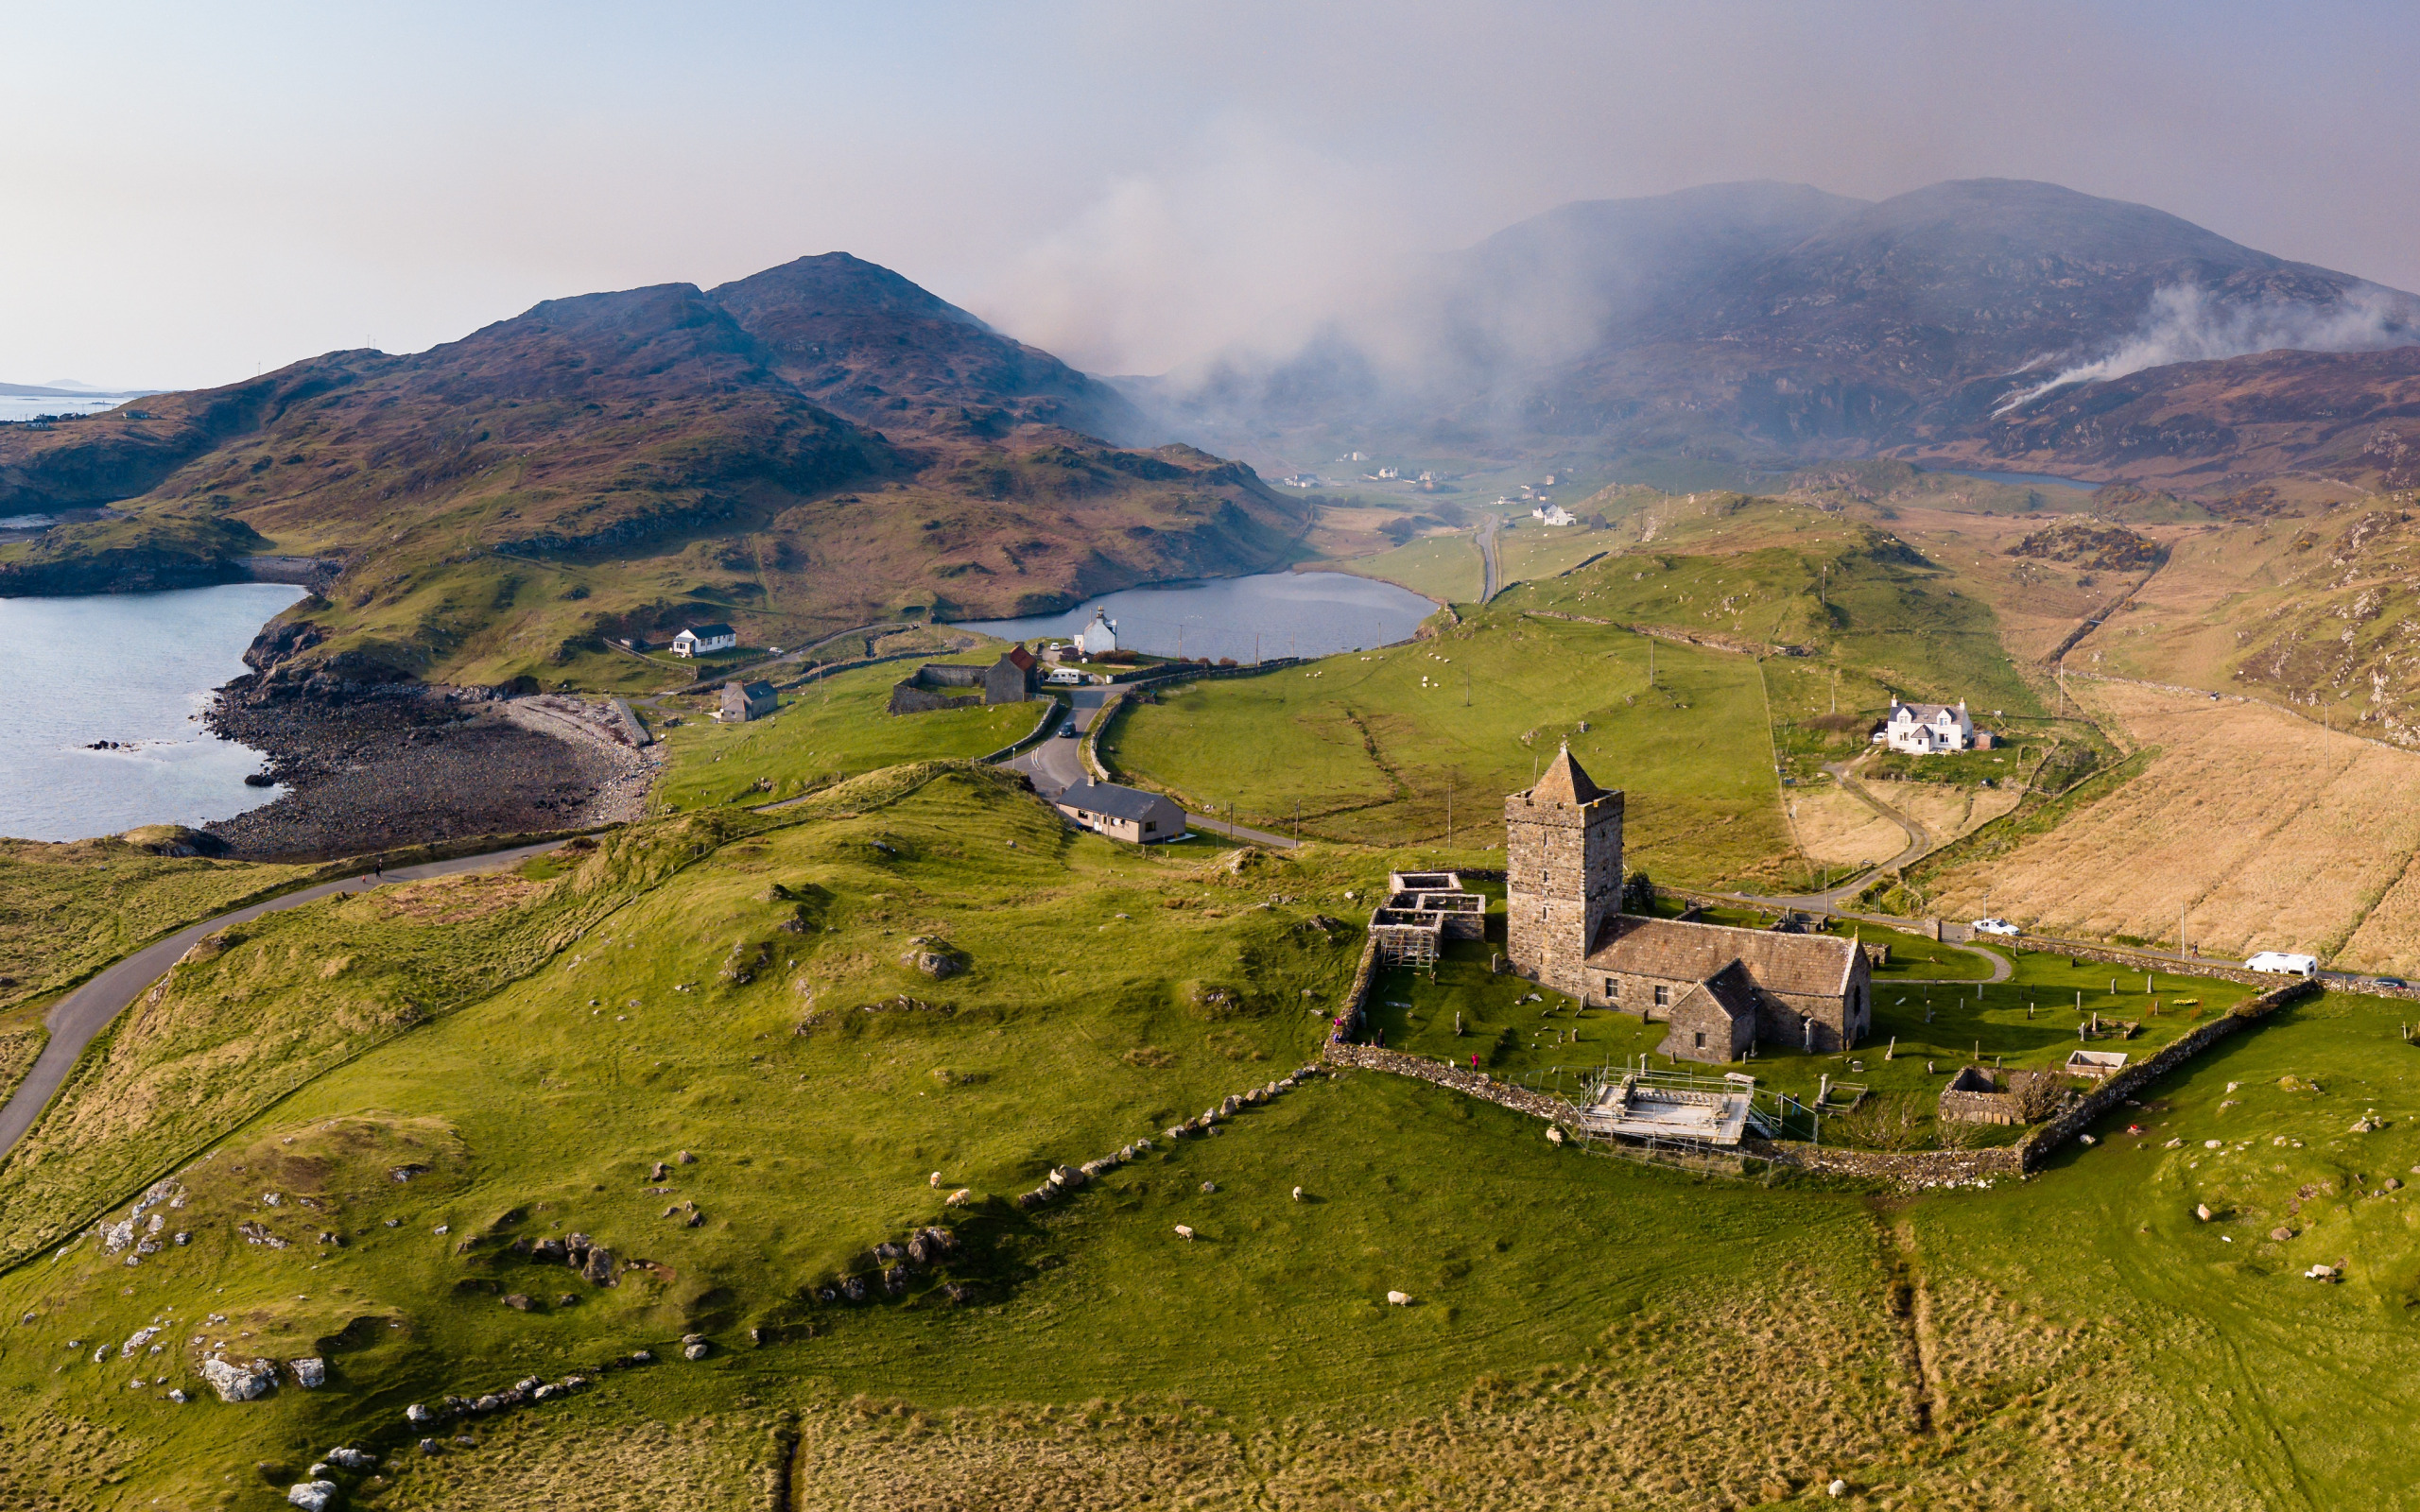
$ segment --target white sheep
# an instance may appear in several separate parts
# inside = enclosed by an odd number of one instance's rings
[[[1292,1200],[1299,1202],[1304,1199],[1304,1189],[1298,1185],[1293,1187],[1291,1193]]]
[[[1183,1240],[1190,1242],[1195,1238],[1195,1230],[1188,1226],[1183,1225],[1177,1225],[1174,1231]]]
[[[1392,1290],[1387,1293],[1387,1300],[1390,1305],[1400,1306],[1408,1306],[1414,1300],[1409,1294]]]

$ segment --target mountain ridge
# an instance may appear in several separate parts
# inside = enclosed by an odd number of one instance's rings
[[[134,564],[126,586],[175,586],[243,576],[243,557],[271,552],[336,559],[342,573],[309,614],[323,633],[308,653],[417,677],[495,681],[530,675],[629,680],[637,665],[611,655],[607,637],[666,634],[686,618],[730,619],[757,644],[908,613],[983,617],[1060,609],[1083,594],[1150,580],[1262,570],[1290,560],[1308,514],[1246,468],[1181,445],[1131,451],[1056,421],[1121,412],[1058,359],[998,335],[890,271],[848,258],[803,315],[795,279],[740,293],[675,284],[549,300],[422,353],[331,352],[223,388],[171,394],[50,428],[0,429],[0,510],[110,509],[112,518],[74,522],[0,546],[0,592],[87,592],[112,585],[112,563]],[[790,377],[799,332],[838,332],[850,347],[841,397],[905,396],[875,428],[826,407]]]

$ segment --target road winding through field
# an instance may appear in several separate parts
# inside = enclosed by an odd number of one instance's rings
[[[1483,558],[1483,589],[1480,600],[1482,605],[1491,601],[1499,590],[1501,578],[1498,535],[1502,523],[1502,517],[1490,513],[1478,528],[1475,539]]]
[[[1071,721],[1078,738],[1046,737],[1034,747],[1002,765],[1027,774],[1039,795],[1051,799],[1087,776],[1080,750],[1116,690],[1097,686],[1073,689]],[[1188,812],[1185,818],[1189,828],[1212,832],[1236,840],[1282,849],[1293,849],[1296,840]]]
[[[146,947],[96,974],[56,1003],[44,1019],[50,1037],[34,1066],[0,1111],[0,1158],[31,1127],[91,1041],[170,968],[196,941],[216,930],[337,894],[459,873],[506,868],[564,843],[558,840],[387,870],[381,878],[354,877],[315,885],[222,914],[189,926]]]

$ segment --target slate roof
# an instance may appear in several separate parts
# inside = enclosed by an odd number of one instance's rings
[[[1711,984],[1737,964],[1749,981],[1772,992],[1833,997],[1845,992],[1858,948],[1855,940],[1822,935],[1794,935],[1721,925],[1624,916],[1610,919],[1586,960],[1588,969]]]
[[[1935,722],[1944,714],[1949,714],[1954,720],[1964,716],[1964,708],[1962,704],[1957,706],[1901,702],[1894,702],[1892,713],[1893,720],[1903,711],[1918,722],[1928,724]]]
[[[1157,816],[1165,809],[1177,808],[1172,800],[1163,795],[1087,780],[1067,787],[1054,800],[1057,804],[1118,819],[1137,822]]]
[[[1607,791],[1599,786],[1579,765],[1564,746],[1527,795],[1533,802],[1546,801],[1575,804],[1586,804],[1607,795]]]
[[[743,696],[752,701],[761,698],[772,698],[776,696],[776,691],[773,685],[768,681],[759,680],[745,684],[742,689]]]
[[[700,640],[727,637],[735,638],[735,631],[728,624],[716,623],[704,625],[686,627],[686,632]]]

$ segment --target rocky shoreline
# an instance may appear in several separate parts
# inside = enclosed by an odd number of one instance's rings
[[[236,858],[307,862],[374,853],[385,849],[485,834],[579,828],[640,817],[655,768],[651,756],[614,738],[579,701],[562,697],[510,698],[497,690],[310,679],[309,686],[254,674],[222,688],[206,719],[216,732],[268,753],[268,775],[288,790],[270,804],[205,826]]]

